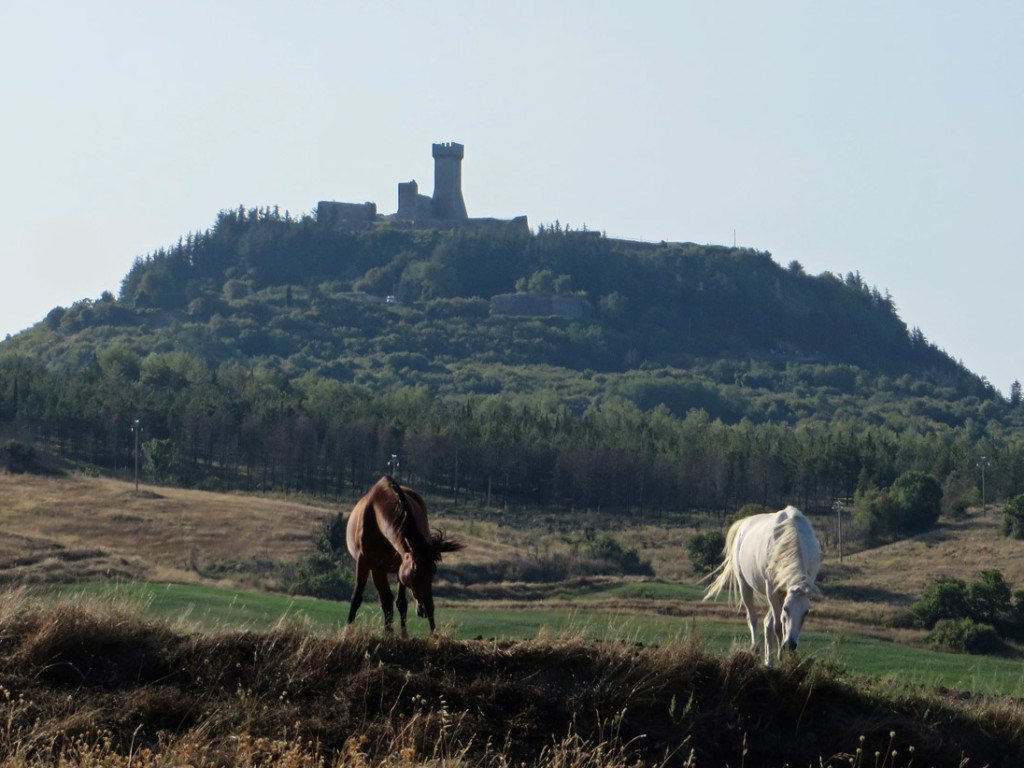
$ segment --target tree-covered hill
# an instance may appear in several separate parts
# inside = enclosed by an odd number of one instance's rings
[[[734,358],[850,364],[889,374],[934,374],[989,395],[976,379],[902,322],[890,297],[868,287],[858,275],[808,277],[796,262],[784,270],[762,251],[674,243],[648,244],[607,239],[593,232],[566,231],[557,225],[534,234],[524,229],[464,230],[383,229],[358,231],[328,227],[309,217],[297,221],[270,210],[223,211],[212,228],[136,262],[123,281],[119,299],[108,296],[52,311],[42,326],[11,346],[41,351],[49,362],[76,361],[75,343],[124,340],[144,354],[163,341],[215,365],[228,361],[275,360],[291,370],[316,371],[365,356],[417,355],[412,365],[459,362],[541,365],[609,372],[656,367],[688,368],[701,359]],[[495,295],[529,291],[567,293],[583,298],[592,311],[583,321],[491,315],[489,302]],[[394,295],[397,305],[378,305],[372,299]]]
[[[112,294],[54,309],[38,325],[0,344],[0,429],[6,437],[45,444],[112,469],[128,465],[134,419],[144,422],[147,468],[177,482],[305,488],[324,493],[374,476],[390,453],[401,453],[426,483],[450,488],[503,489],[503,500],[620,506],[719,506],[799,495],[811,506],[850,496],[865,482],[885,486],[908,468],[932,472],[945,482],[974,468],[979,454],[999,462],[1006,493],[1024,482],[1018,469],[1019,408],[900,320],[893,299],[868,286],[858,274],[809,276],[796,261],[783,269],[768,253],[686,243],[635,243],[560,227],[421,230],[389,226],[354,231],[265,209],[221,211],[213,227],[135,261],[115,298]],[[573,311],[547,310],[552,295]]]

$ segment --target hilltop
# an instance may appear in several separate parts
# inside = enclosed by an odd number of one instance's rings
[[[538,367],[557,380],[582,373],[611,375],[665,369],[681,376],[719,360],[737,360],[739,373],[765,379],[793,364],[855,367],[894,378],[907,374],[987,399],[995,392],[901,321],[892,298],[868,287],[859,274],[808,276],[796,262],[784,270],[766,252],[682,243],[650,244],[610,239],[593,232],[551,228],[529,231],[379,229],[355,230],[306,218],[297,221],[271,210],[222,211],[213,227],[136,261],[124,279],[118,299],[109,294],[51,311],[43,322],[1,346],[4,353],[28,352],[53,364],[73,368],[88,361],[83,353],[117,345],[140,355],[169,348],[184,351],[214,367],[227,363],[273,366],[294,377],[306,373],[388,388],[420,381],[452,379],[443,390],[457,393],[509,390],[500,372],[510,367],[522,371],[516,394],[543,386]],[[493,383],[486,382],[491,365],[499,372]]]

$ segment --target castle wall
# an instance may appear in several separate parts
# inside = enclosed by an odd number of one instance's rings
[[[409,182],[399,183],[398,188],[398,210],[396,216],[401,219],[415,220],[418,216],[418,183],[414,180]]]
[[[360,204],[329,201],[319,201],[317,207],[317,220],[328,225],[337,225],[351,222],[360,223],[373,221],[377,214],[376,203],[368,202]]]
[[[477,230],[529,230],[527,219],[524,215],[510,220],[487,218],[469,219],[461,190],[461,165],[464,155],[464,145],[453,142],[432,144],[432,155],[435,161],[434,195],[429,197],[420,193],[416,180],[398,183],[398,211],[394,215],[380,216],[375,203],[369,202],[360,204],[329,201],[319,201],[317,208],[317,218],[323,225],[361,230],[377,227],[420,228],[448,229],[465,227]]]

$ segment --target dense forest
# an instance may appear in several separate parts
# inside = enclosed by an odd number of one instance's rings
[[[868,286],[859,274],[810,276],[795,261],[783,269],[765,252],[683,243],[633,243],[556,226],[527,230],[341,229],[267,209],[221,211],[214,226],[136,261],[114,295],[55,308],[32,329],[0,343],[0,434],[11,467],[39,449],[125,476],[134,469],[137,444],[147,478],[201,487],[297,491],[331,497],[369,485],[396,455],[406,480],[454,500],[497,508],[598,509],[633,514],[733,509],[748,503],[796,503],[813,512],[891,486],[904,472],[925,472],[941,483],[947,508],[1024,493],[1024,434],[1019,385],[1008,400],[901,320],[892,297]],[[496,314],[491,298],[513,293],[572,297],[580,316]]]

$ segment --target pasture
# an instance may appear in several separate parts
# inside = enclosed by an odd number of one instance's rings
[[[581,592],[577,601],[564,594],[559,600],[521,607],[470,600],[438,601],[438,630],[442,635],[458,640],[529,640],[538,638],[619,643],[626,645],[674,647],[694,642],[723,657],[735,649],[746,649],[748,637],[743,617],[703,619],[652,613],[640,584]],[[82,585],[37,591],[56,600],[87,596],[161,620],[188,631],[205,633],[242,630],[262,632],[284,627],[325,634],[338,633],[344,626],[347,604],[309,598],[242,592],[206,586],[147,582],[92,582]],[[946,653],[905,645],[859,633],[808,629],[801,638],[800,658],[819,661],[851,677],[870,677],[885,682],[1024,699],[1024,666],[1019,659]],[[356,619],[356,626],[371,633],[380,631],[380,610],[373,604]],[[423,638],[428,636],[426,622],[410,617],[409,636]],[[673,585],[650,583],[641,586],[663,593],[663,601],[679,589]],[[631,597],[632,608],[623,608],[622,596],[640,593],[641,598]]]
[[[585,540],[552,521],[505,517],[498,511],[431,508],[431,522],[468,543],[467,550],[444,557],[435,585],[438,635],[426,638],[426,621],[409,614],[409,641],[381,637],[381,612],[371,588],[350,634],[342,633],[348,604],[283,594],[286,577],[313,549],[313,539],[337,505],[149,487],[136,494],[132,485],[101,478],[0,475],[0,581],[25,588],[0,618],[14,638],[28,624],[71,616],[67,623],[0,647],[0,661],[22,684],[21,695],[58,696],[68,680],[49,681],[54,661],[73,655],[73,668],[99,690],[108,684],[88,671],[117,665],[104,654],[151,642],[215,649],[242,644],[294,648],[311,643],[329,658],[355,658],[344,696],[380,701],[357,718],[350,709],[348,726],[368,739],[365,750],[333,728],[329,765],[569,765],[591,766],[684,765],[689,748],[704,758],[699,765],[741,764],[744,734],[770,740],[763,727],[779,713],[747,690],[776,690],[803,713],[811,699],[851,715],[872,744],[898,729],[900,749],[930,741],[933,765],[959,765],[954,743],[977,755],[1024,754],[1018,701],[1024,698],[1024,666],[1018,659],[938,653],[921,647],[921,633],[892,624],[933,577],[947,572],[971,580],[983,568],[999,568],[1015,588],[1021,586],[1021,543],[999,538],[995,513],[949,522],[927,536],[849,555],[840,566],[825,546],[821,591],[801,636],[799,660],[770,673],[747,650],[747,623],[729,602],[701,603],[703,592],[688,569],[684,543],[698,528],[585,516],[586,536],[610,535],[639,551],[654,573],[643,577],[588,574],[544,581],[526,581],[516,575],[548,572],[582,556]],[[241,726],[232,738],[324,738],[322,704],[302,706],[294,699],[267,724],[250,707],[276,708],[268,687],[254,700],[222,670],[210,706]],[[475,695],[507,687],[513,674],[524,675],[568,709],[548,719],[562,730],[537,732],[524,725],[525,711],[500,711]],[[224,726],[165,716],[143,723],[138,712],[117,712],[120,700],[90,701],[98,713],[106,706],[120,750],[143,727],[151,747],[172,734],[223,731]],[[457,739],[444,723],[481,717],[481,711],[522,728],[526,752],[498,749],[482,757],[479,741],[464,731]],[[849,729],[826,734],[827,711],[802,714],[798,730],[816,739],[806,762],[856,752],[858,735]],[[264,686],[277,674],[294,680],[290,657],[281,671],[260,671],[259,658],[238,650],[230,662]],[[638,745],[643,724],[633,722],[623,741],[622,719],[639,707],[660,729],[658,754]],[[581,694],[582,678],[556,678],[543,665],[584,663],[597,688]],[[26,654],[17,644],[42,642],[39,678],[19,678]],[[444,658],[443,667],[475,692],[471,695],[422,678]],[[79,732],[91,720],[66,719],[45,727]],[[719,701],[705,687],[712,678],[726,687]],[[672,658],[669,678],[649,664]],[[104,637],[88,644],[81,640],[83,626]],[[707,718],[730,711],[721,732]],[[794,757],[776,744],[761,755]],[[401,678],[418,679],[418,700]],[[987,737],[975,732],[975,722],[989,722]],[[8,699],[9,722],[22,716]],[[602,759],[587,763],[573,748]],[[28,745],[6,743],[9,755]],[[237,756],[204,764],[231,765]],[[482,733],[499,726],[476,722]],[[405,753],[407,762],[381,758]],[[126,692],[127,701],[151,695]]]

